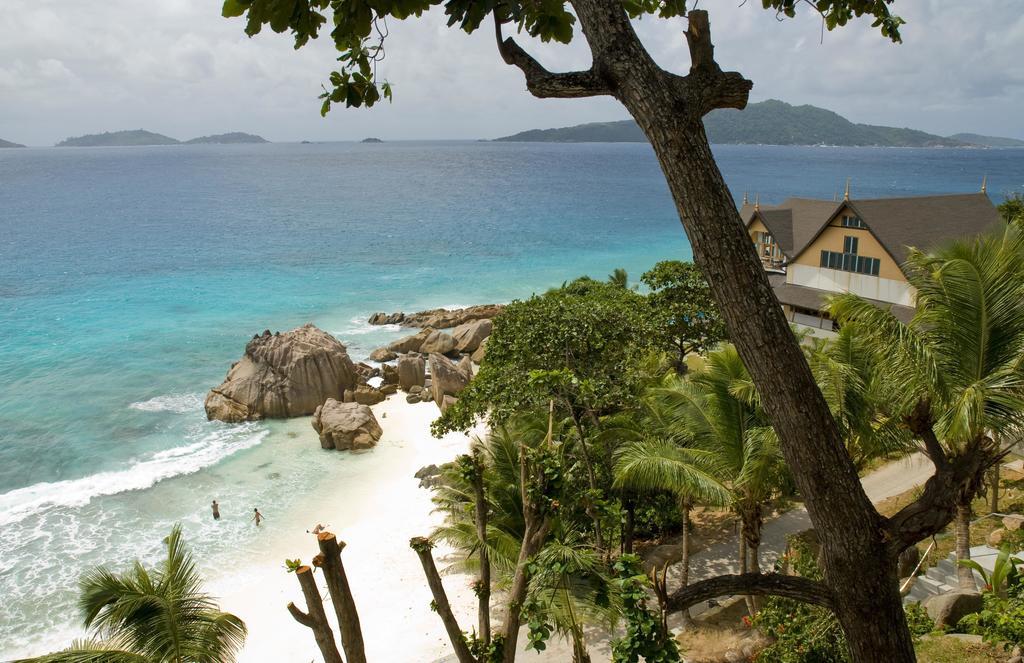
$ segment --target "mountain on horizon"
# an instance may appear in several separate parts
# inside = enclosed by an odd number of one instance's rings
[[[24,145],[0,139],[0,148],[22,148],[26,146]]]
[[[178,145],[183,144],[229,144],[252,143],[268,143],[265,139],[257,135],[240,132],[232,132],[198,137],[184,142],[165,135],[141,129],[136,129],[85,135],[68,138],[58,143],[57,147],[130,146]]]
[[[242,132],[229,132],[226,133],[202,136],[185,141],[186,144],[252,144],[265,143],[269,142],[261,136]]]
[[[949,136],[949,138],[977,145],[982,145],[990,147],[1024,147],[1024,140],[1019,140],[1014,138],[989,136],[973,133],[958,133]]]
[[[768,100],[747,105],[746,110],[720,109],[711,112],[703,119],[710,142],[720,144],[820,145],[859,146],[936,147],[996,146],[990,143],[940,136],[913,129],[854,123],[833,111],[809,105],[796,106],[777,100]],[[499,141],[522,142],[646,142],[646,138],[632,119],[609,122],[591,123],[553,129],[527,131],[495,139]],[[1014,140],[990,138],[990,141]]]
[[[135,130],[126,130],[96,134],[89,134],[81,136],[68,138],[58,143],[56,147],[125,146],[172,145],[181,143],[176,139],[160,134],[141,129]]]

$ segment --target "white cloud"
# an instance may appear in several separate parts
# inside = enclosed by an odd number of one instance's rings
[[[243,35],[243,21],[221,19],[212,0],[106,0],[100,4],[71,0],[7,0],[0,16],[0,138],[47,145],[69,135],[140,126],[181,138],[228,130],[254,131],[274,140],[386,138],[490,137],[524,129],[626,117],[623,109],[610,99],[539,101],[527,94],[521,75],[498,58],[489,29],[470,35],[446,27],[443,12],[437,8],[420,19],[392,21],[387,58],[380,71],[395,83],[396,102],[368,110],[337,110],[320,120],[316,97],[336,55],[325,39],[296,52],[288,36],[266,32],[250,40]],[[1024,40],[1024,18],[1014,0],[985,0],[954,4],[941,0],[923,0],[893,5],[907,20],[903,45],[891,45],[862,19],[822,38],[820,19],[809,12],[782,22],[753,2],[738,5],[731,0],[703,4],[711,13],[717,56],[724,68],[740,70],[755,82],[752,100],[773,98],[828,107],[856,121],[914,127],[941,133],[970,130],[1023,137],[1024,75],[1017,60]],[[646,18],[637,24],[638,32],[660,64],[681,72],[689,66],[682,21]],[[590,52],[582,42],[566,46],[523,42],[527,48],[552,69],[587,67]]]

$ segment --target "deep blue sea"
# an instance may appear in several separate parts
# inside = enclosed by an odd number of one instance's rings
[[[310,321],[340,337],[357,360],[400,331],[366,325],[369,313],[511,300],[585,274],[601,277],[622,266],[635,278],[660,259],[689,259],[690,250],[652,152],[646,144],[528,144],[477,142],[402,142],[371,145],[341,143],[0,150],[0,597],[0,658],[38,652],[74,623],[75,579],[89,566],[155,556],[172,522],[185,522],[198,556],[213,568],[237,551],[207,529],[209,495],[230,494],[234,504],[271,504],[282,509],[309,488],[302,477],[345,458],[289,442],[297,435],[287,423],[228,425],[204,421],[202,397],[240,356],[248,338],[264,329],[285,330]],[[715,154],[737,201],[746,190],[767,205],[789,196],[834,197],[850,176],[853,198],[975,192],[985,174],[993,201],[1024,190],[1024,150],[985,150],[719,146]],[[234,545],[251,534],[239,523],[231,532]]]

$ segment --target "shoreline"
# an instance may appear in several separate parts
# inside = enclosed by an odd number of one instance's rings
[[[306,531],[321,522],[347,544],[342,557],[359,613],[368,660],[435,660],[452,652],[438,617],[430,608],[431,596],[418,559],[407,543],[412,536],[427,536],[442,518],[433,511],[429,490],[421,489],[412,474],[422,466],[447,462],[468,449],[470,436],[452,433],[438,440],[430,436],[429,424],[439,414],[435,405],[406,403],[401,393],[371,407],[385,432],[375,449],[357,454],[358,482],[349,477],[318,477],[308,493],[286,512],[262,525],[268,531],[258,554],[242,568],[207,580],[205,589],[219,600],[221,609],[235,614],[245,621],[250,633],[237,661],[302,661],[320,658],[312,633],[289,616],[285,607],[290,600],[305,610],[299,584],[284,568],[284,560],[298,557],[307,563],[317,551],[315,539]],[[476,599],[470,587],[471,576],[452,574],[443,577],[454,612],[468,624],[475,613]],[[329,602],[326,609],[340,646],[339,632]],[[451,550],[438,545],[434,558],[441,560]],[[311,429],[306,445],[317,442]],[[327,600],[322,576],[317,582]]]

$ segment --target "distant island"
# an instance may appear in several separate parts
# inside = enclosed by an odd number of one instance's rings
[[[949,138],[976,145],[982,145],[990,147],[1024,147],[1024,140],[1020,140],[1012,138],[988,136],[972,133],[959,133],[949,136]]]
[[[379,138],[373,137],[368,137],[359,142],[363,143],[383,143],[384,141]]]
[[[822,145],[857,146],[941,147],[999,147],[1024,146],[1024,141],[967,134],[945,137],[911,129],[853,123],[835,112],[809,105],[795,106],[774,99],[747,105],[746,110],[721,109],[713,111],[703,119],[711,143],[726,144]],[[514,142],[646,142],[646,138],[632,119],[612,122],[591,123],[562,128],[526,131],[495,140]]]
[[[24,145],[7,141],[0,138],[0,148],[21,148],[25,147]]]
[[[134,146],[167,145],[180,144],[179,140],[160,134],[140,129],[86,135],[68,138],[58,143],[56,147],[82,147],[105,146]]]
[[[186,141],[186,144],[254,144],[266,143],[270,142],[258,135],[240,132],[225,133],[199,137]]]
[[[171,137],[141,129],[124,131],[108,132],[97,134],[91,134],[69,138],[57,143],[57,147],[131,146],[177,145],[182,144],[229,144],[252,143],[268,143],[261,136],[239,132],[226,133],[199,137],[183,142]]]

